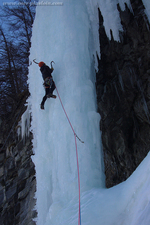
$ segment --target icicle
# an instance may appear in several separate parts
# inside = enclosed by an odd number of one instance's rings
[[[26,110],[22,116],[21,119],[21,125],[20,123],[21,127],[21,132],[22,138],[25,138],[26,135],[26,137],[29,136],[30,130],[30,121],[31,117],[30,110],[31,106],[30,108],[29,104]]]

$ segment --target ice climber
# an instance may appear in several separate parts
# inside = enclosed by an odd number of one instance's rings
[[[39,67],[40,67],[40,71],[41,71],[44,82],[43,84],[45,89],[45,95],[42,100],[41,105],[41,109],[45,109],[44,108],[45,101],[47,100],[47,98],[53,97],[51,98],[56,98],[55,94],[54,96],[53,93],[53,92],[55,88],[55,84],[53,80],[53,78],[51,74],[52,73],[54,69],[52,65],[52,61],[51,64],[51,68],[48,67],[45,63],[41,61],[41,62],[38,63]]]

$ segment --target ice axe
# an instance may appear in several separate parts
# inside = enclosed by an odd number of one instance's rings
[[[40,63],[36,62],[36,59],[33,59],[33,61],[35,64],[39,64]],[[55,63],[54,61],[51,61],[50,65],[51,65],[52,68],[52,63],[56,64]]]
[[[34,60],[36,60],[37,59],[35,59],[32,61],[36,64],[40,64]]]
[[[51,68],[53,68],[52,63],[56,64],[55,63],[54,61],[51,61],[50,66],[51,64]]]

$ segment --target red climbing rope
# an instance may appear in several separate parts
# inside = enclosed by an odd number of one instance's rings
[[[67,114],[64,107],[59,94],[57,87],[56,86],[56,90],[61,104],[65,114],[72,130],[74,134],[75,140],[76,153],[77,163],[78,177],[78,182],[79,196],[79,205],[78,220],[78,225],[81,225],[81,213],[80,209],[81,211],[80,206],[80,183],[79,168],[78,153],[77,146],[77,142],[76,138],[78,138],[83,144],[84,142],[80,140],[82,139],[79,139],[79,138],[76,134],[71,123]]]
[[[79,206],[78,219],[78,225],[81,225],[81,217],[80,204],[80,180],[79,171],[79,167],[78,156],[77,147],[76,134],[74,134],[75,138],[76,154],[77,161],[78,175],[78,181],[79,195]]]

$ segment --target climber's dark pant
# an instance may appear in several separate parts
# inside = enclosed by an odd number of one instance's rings
[[[43,105],[44,107],[45,102],[47,99],[47,95],[52,94],[53,94],[53,92],[55,89],[55,84],[54,81],[51,87],[52,88],[45,88],[45,95],[42,100],[41,105]]]

